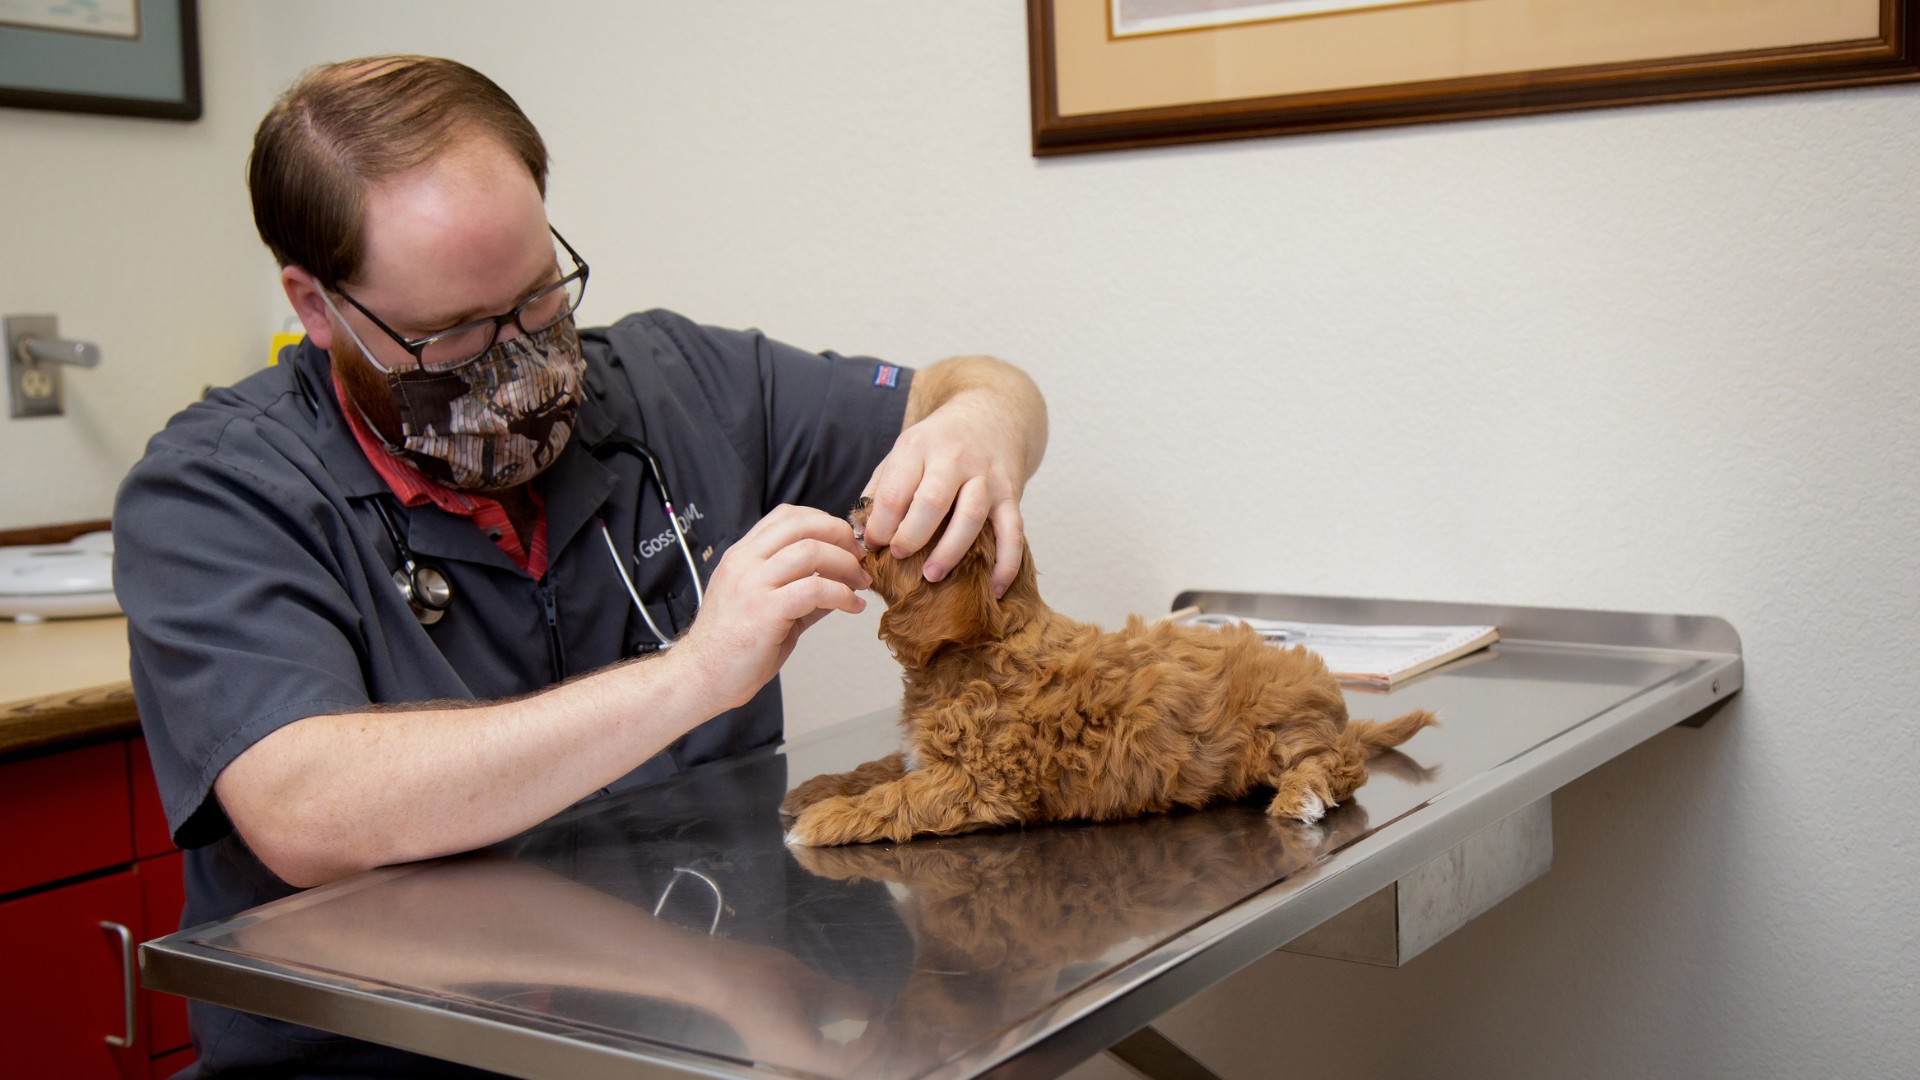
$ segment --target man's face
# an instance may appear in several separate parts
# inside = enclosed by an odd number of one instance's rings
[[[478,318],[508,312],[537,289],[558,279],[559,271],[540,193],[525,165],[494,138],[475,135],[436,159],[369,189],[364,220],[365,257],[353,281],[343,283],[353,298],[406,338],[419,338]],[[336,333],[329,352],[343,388],[385,438],[397,442],[400,418],[383,374],[362,360],[350,337]],[[380,364],[400,371],[415,366],[415,359],[350,305],[341,304],[341,314]],[[511,324],[499,330],[502,339],[519,333]]]

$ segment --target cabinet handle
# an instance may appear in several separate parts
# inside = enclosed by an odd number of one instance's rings
[[[118,937],[120,943],[124,994],[124,1036],[109,1035],[104,1038],[108,1045],[118,1048],[131,1048],[134,1044],[136,1033],[135,1006],[135,988],[133,958],[133,935],[125,925],[109,921],[102,921],[97,925]]]

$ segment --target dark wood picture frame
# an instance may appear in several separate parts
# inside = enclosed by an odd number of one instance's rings
[[[1880,0],[1879,35],[1869,39],[1461,78],[1062,116],[1056,53],[1055,0],[1028,0],[1032,152],[1039,156],[1635,104],[1920,81],[1920,0]]]
[[[0,56],[13,49],[59,48],[65,63],[87,69],[110,71],[124,67],[129,56],[168,68],[169,77],[177,71],[180,91],[162,96],[132,96],[103,89],[99,92],[55,88],[23,79],[0,63],[0,106],[189,121],[198,120],[203,112],[196,0],[140,0],[139,36],[132,40],[90,37],[58,30],[0,26]],[[168,18],[150,19],[151,9],[167,10]]]

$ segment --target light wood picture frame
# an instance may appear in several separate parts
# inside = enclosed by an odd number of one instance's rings
[[[1033,152],[1036,156],[1644,103],[1920,81],[1920,0],[1135,0],[1028,0]],[[1161,22],[1128,14],[1146,10]]]

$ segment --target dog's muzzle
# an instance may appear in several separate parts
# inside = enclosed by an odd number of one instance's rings
[[[864,543],[864,527],[868,512],[872,504],[872,497],[862,496],[858,501],[848,517],[856,542]]]

